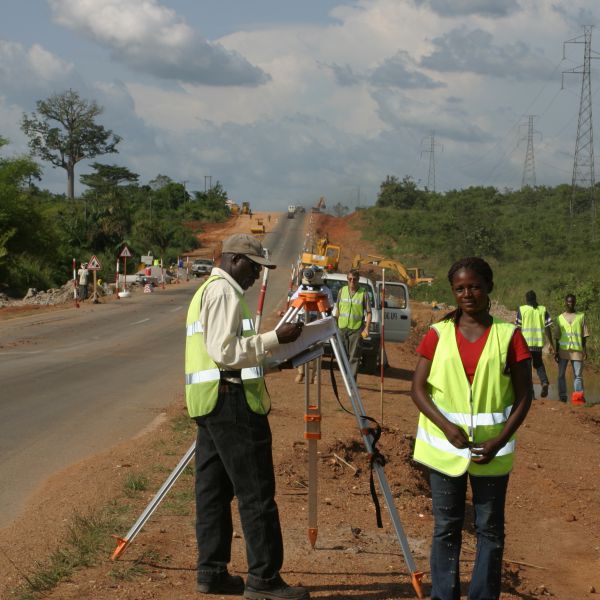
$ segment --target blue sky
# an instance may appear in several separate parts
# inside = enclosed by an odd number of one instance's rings
[[[569,74],[561,91],[561,72],[583,64],[583,45],[569,45],[563,61],[563,42],[583,34],[582,25],[594,25],[600,11],[596,1],[498,0],[195,0],[3,0],[3,17],[0,23],[0,134],[12,143],[3,149],[4,156],[28,151],[19,123],[23,112],[34,111],[36,101],[70,88],[105,107],[101,122],[123,138],[118,153],[99,160],[129,167],[146,183],[160,173],[187,184],[188,189],[204,189],[205,175],[221,182],[234,201],[249,201],[255,209],[285,209],[289,203],[311,205],[320,196],[350,206],[373,204],[380,183],[388,175],[410,175],[423,186],[434,183],[429,176],[430,140],[435,135],[435,186],[438,191],[477,185],[518,188],[522,182],[527,115],[535,115],[535,162],[537,184],[571,183],[581,77]],[[42,186],[59,193],[67,189],[65,172],[45,164]],[[593,61],[592,82],[596,122],[600,123],[600,65]],[[76,177],[90,169],[80,162]],[[600,32],[593,44],[600,51]]]

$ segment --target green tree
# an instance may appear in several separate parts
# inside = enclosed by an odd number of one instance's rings
[[[413,208],[416,204],[425,200],[428,193],[418,189],[416,183],[411,177],[407,175],[401,181],[395,176],[387,176],[384,182],[381,183],[376,206],[380,207],[405,208]]]
[[[95,119],[104,111],[96,102],[82,99],[76,91],[70,89],[60,94],[55,94],[44,100],[36,101],[37,111],[28,116],[24,113],[21,124],[21,128],[29,139],[29,146],[32,153],[53,165],[66,170],[68,179],[67,196],[74,199],[74,176],[76,164],[82,160],[105,154],[117,152],[116,146],[121,139],[111,131],[96,123]]]
[[[93,173],[80,175],[80,182],[88,187],[99,195],[110,194],[114,193],[115,189],[123,183],[129,183],[127,184],[137,183],[139,179],[139,175],[131,171],[125,167],[121,167],[117,165],[108,165],[95,162],[90,166],[96,171]]]

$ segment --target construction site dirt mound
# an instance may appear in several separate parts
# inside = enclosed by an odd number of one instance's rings
[[[370,460],[363,447],[355,418],[340,408],[327,373],[322,382],[322,438],[318,443],[318,537],[313,550],[307,534],[308,488],[308,442],[304,438],[304,384],[294,383],[295,370],[283,370],[267,378],[274,407],[270,416],[279,508],[286,552],[282,575],[289,583],[309,586],[312,598],[378,600],[415,597],[393,527],[383,505],[383,529],[377,529],[369,486]],[[559,403],[551,392],[548,399],[536,400],[519,433],[516,466],[511,476],[506,507],[506,542],[502,578],[502,600],[522,600],[549,597],[565,600],[593,599],[600,588],[600,406],[580,407]],[[11,598],[11,591],[47,560],[50,551],[64,544],[73,515],[106,506],[119,517],[119,536],[126,532],[188,448],[195,431],[186,419],[183,398],[179,398],[149,433],[54,476],[32,501],[26,513],[0,536],[0,598]],[[199,598],[195,588],[195,559],[193,473],[188,468],[148,523],[118,562],[110,561],[111,539],[105,553],[70,575],[42,597],[53,600],[88,599],[173,600]],[[427,473],[411,459],[418,413],[410,397],[411,378],[416,361],[415,348],[426,328],[444,313],[429,305],[412,303],[413,332],[406,343],[387,345],[390,366],[382,383],[381,377],[359,373],[358,384],[366,412],[383,426],[378,448],[386,459],[385,472],[417,566],[425,572],[424,591],[429,592],[428,559],[433,522]],[[319,214],[315,222],[329,238],[365,253],[376,250],[361,239],[352,218],[337,219]],[[461,561],[462,598],[466,598],[469,576],[477,550],[469,499]],[[231,571],[244,575],[246,567],[243,533],[235,510]],[[142,473],[147,479],[143,490],[124,492],[126,483]],[[339,401],[349,410],[349,402],[343,393]],[[231,232],[231,227],[221,230],[221,236]],[[343,389],[338,371],[338,389]]]

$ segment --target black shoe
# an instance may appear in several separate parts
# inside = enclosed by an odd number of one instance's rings
[[[545,399],[548,395],[548,384],[546,383],[544,384],[542,384],[542,388],[540,396]]]
[[[214,577],[211,581],[197,583],[197,592],[214,594],[237,595],[241,595],[244,591],[244,581],[242,577],[224,572]]]
[[[297,586],[295,587],[289,586],[279,575],[268,584],[264,586],[256,587],[247,584],[244,593],[244,598],[251,600],[308,600],[310,597],[309,592],[303,587]]]

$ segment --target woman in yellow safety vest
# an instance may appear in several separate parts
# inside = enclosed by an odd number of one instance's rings
[[[493,272],[482,258],[471,257],[455,262],[447,273],[457,308],[431,327],[416,350],[420,356],[413,377],[412,398],[421,412],[415,444],[414,459],[429,467],[434,521],[434,530],[430,560],[432,583],[431,600],[460,600],[459,563],[468,479],[472,490],[477,540],[477,550],[468,595],[469,600],[491,600],[500,598],[502,559],[504,544],[504,507],[509,474],[512,468],[515,448],[515,433],[525,418],[531,404],[531,377],[530,354],[521,332],[512,325],[491,316],[489,294],[493,288]]]

